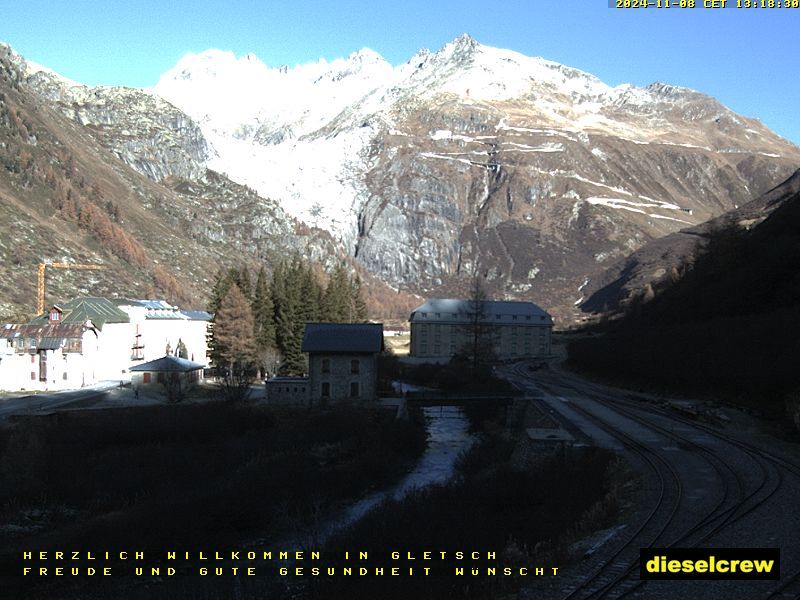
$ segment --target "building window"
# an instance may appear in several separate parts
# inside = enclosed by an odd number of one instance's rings
[[[360,370],[360,364],[359,360],[351,360],[351,364],[350,369],[351,374],[359,374]]]
[[[330,373],[330,359],[322,359],[321,368],[321,372],[326,374]]]
[[[434,346],[434,355],[438,355],[437,356],[441,354],[441,348],[438,344]]]
[[[151,381],[151,373],[147,372],[144,372],[143,375],[143,383],[145,384],[149,384]]]
[[[29,346],[31,349],[35,349],[37,346],[37,340],[34,338],[30,338],[29,342]]]
[[[57,310],[53,310],[50,312],[50,316],[49,318],[51,322],[58,322],[60,319],[60,314]]]
[[[350,387],[350,397],[353,398],[357,398],[360,396],[359,389],[359,383],[357,382],[351,382]]]
[[[325,398],[329,398],[330,396],[330,383],[328,382],[322,382],[321,387],[321,397]]]
[[[516,316],[518,315],[514,315],[511,317],[513,318],[511,319],[516,321],[518,317]]]
[[[13,348],[13,339],[9,338],[7,340],[7,347],[9,348]]]

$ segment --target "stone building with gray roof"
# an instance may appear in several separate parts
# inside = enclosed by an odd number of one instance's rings
[[[553,324],[552,316],[532,302],[508,301],[483,301],[479,303],[463,299],[431,299],[415,309],[410,316],[410,357],[442,362],[459,353],[464,353],[470,342],[472,328],[480,327],[482,342],[491,344],[497,360],[507,360],[545,357],[551,354],[551,335]]]
[[[306,323],[301,349],[308,354],[309,362],[308,378],[272,378],[266,384],[268,401],[297,404],[304,400],[312,406],[324,405],[344,401],[369,401],[377,399],[377,356],[383,349],[383,325],[370,323],[344,324],[336,323]]]

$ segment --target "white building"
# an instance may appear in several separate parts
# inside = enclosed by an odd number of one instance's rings
[[[156,359],[169,354],[176,354],[181,346],[186,350],[185,359],[204,365],[208,365],[207,346],[208,325],[213,317],[205,311],[191,311],[183,310],[162,300],[114,300],[115,304],[128,315],[133,325],[134,331],[130,341],[131,361],[135,364]]]
[[[479,304],[464,299],[431,299],[413,311],[409,319],[411,328],[410,357],[444,361],[459,353],[468,353],[473,331],[478,327],[482,343],[491,343],[496,357],[500,360],[531,358],[549,356],[551,352],[551,336],[553,321],[548,313],[533,303],[512,301],[484,301]]]
[[[98,333],[96,329],[82,325],[65,324],[43,325],[17,325],[7,324],[0,329],[0,389],[17,390],[37,390],[78,388],[95,382],[95,364]]]
[[[11,324],[0,327],[0,390],[46,390],[73,389],[105,380],[131,381],[131,366],[169,354],[178,354],[179,348],[186,347],[186,358],[202,365],[207,363],[206,329],[212,316],[203,311],[183,311],[163,301],[137,300],[112,300],[95,297],[81,297],[51,308],[48,312],[33,319],[27,324]]]

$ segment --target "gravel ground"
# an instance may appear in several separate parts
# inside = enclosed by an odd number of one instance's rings
[[[630,552],[643,546],[708,547],[777,547],[781,549],[782,583],[800,572],[800,513],[796,508],[800,490],[800,450],[797,445],[770,435],[769,427],[744,411],[696,402],[648,398],[645,407],[669,408],[666,412],[654,413],[624,406],[644,423],[637,422],[622,414],[612,402],[631,402],[630,393],[598,386],[566,373],[552,372],[534,375],[536,382],[526,381],[527,388],[543,409],[558,417],[567,428],[580,430],[585,441],[608,447],[616,447],[640,475],[638,488],[626,499],[628,507],[620,517],[620,527],[583,543],[595,550],[592,555],[560,568],[558,576],[533,580],[520,598],[565,598],[579,584],[598,571],[611,572],[613,565],[603,566],[646,519],[661,490],[654,468],[626,444],[626,435],[648,449],[667,483],[666,505],[657,511],[660,522],[648,532],[649,538],[637,537]],[[638,571],[627,583],[594,597],[619,598],[626,590],[632,598],[674,598],[733,599],[767,598],[779,583],[773,582],[741,581],[653,581],[631,589],[638,580]],[[779,464],[758,454],[760,448],[798,467]],[[685,533],[705,518],[717,517],[685,538]],[[796,598],[798,589],[790,586],[780,597]],[[571,597],[582,598],[589,595],[589,587]],[[698,426],[685,422],[688,415]]]

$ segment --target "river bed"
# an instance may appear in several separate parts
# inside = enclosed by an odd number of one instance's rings
[[[461,453],[469,449],[475,441],[475,437],[469,432],[469,421],[459,407],[448,406],[423,407],[428,436],[426,449],[412,470],[399,482],[391,487],[371,493],[347,508],[322,526],[317,528],[314,534],[314,543],[317,548],[335,532],[354,523],[387,498],[400,499],[412,490],[447,481],[452,477],[457,459]]]

